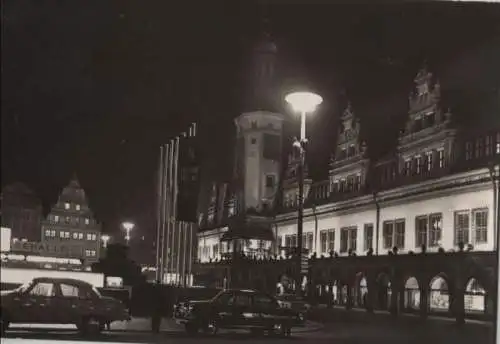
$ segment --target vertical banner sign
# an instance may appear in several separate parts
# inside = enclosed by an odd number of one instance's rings
[[[177,220],[197,223],[197,215],[200,184],[200,158],[198,140],[196,129],[196,122],[189,129],[188,135],[181,139],[179,150],[179,162],[178,167],[179,171],[177,201]]]

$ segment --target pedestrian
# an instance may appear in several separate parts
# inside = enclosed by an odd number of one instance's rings
[[[151,317],[152,332],[159,333],[162,319],[163,307],[163,300],[160,285],[156,283],[153,287],[152,299],[153,303],[152,307],[152,319]]]

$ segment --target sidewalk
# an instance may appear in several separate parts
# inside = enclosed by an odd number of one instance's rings
[[[111,324],[111,331],[136,332],[151,332],[151,318],[134,317],[129,321],[115,322]],[[170,318],[163,318],[160,328],[160,331],[164,333],[169,333],[184,332],[184,326],[176,324],[174,320]],[[319,331],[323,329],[324,325],[320,323],[311,321],[306,321],[305,327],[299,328],[295,328],[292,333],[306,333]]]
[[[334,306],[330,309],[325,305],[319,305],[310,310],[309,317],[312,320],[324,323],[335,321],[354,321],[359,322],[379,320],[380,321],[396,321],[417,322],[421,321],[419,314],[405,313],[400,313],[395,319],[388,311],[374,310],[373,313],[368,313],[365,309],[355,308],[348,310],[341,306]],[[434,323],[439,322],[453,324],[455,323],[455,319],[450,317],[431,315],[430,314],[424,322]],[[493,327],[493,322],[473,319],[465,319],[466,324],[475,325],[483,327]]]

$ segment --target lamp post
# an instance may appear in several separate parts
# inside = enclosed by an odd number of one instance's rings
[[[108,243],[110,239],[110,236],[105,234],[101,236],[101,240],[103,244],[103,248],[107,248]]]
[[[135,224],[127,221],[122,223],[122,227],[123,227],[126,233],[125,238],[128,246],[131,238],[130,234],[133,229],[135,226]]]
[[[301,123],[300,132],[300,139],[295,139],[293,143],[294,148],[298,149],[300,156],[298,171],[298,184],[299,188],[298,205],[297,230],[297,251],[296,256],[297,262],[296,293],[300,296],[302,293],[302,271],[303,243],[303,221],[304,199],[304,177],[305,155],[305,144],[307,143],[306,132],[306,115],[315,111],[316,109],[323,101],[322,97],[314,93],[308,92],[295,92],[285,96],[285,101],[290,104],[293,110],[300,114]]]

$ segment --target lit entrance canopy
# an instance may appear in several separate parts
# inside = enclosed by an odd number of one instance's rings
[[[229,224],[229,228],[228,232],[224,233],[220,241],[229,241],[239,239],[251,240],[250,239],[269,241],[274,241],[274,235],[272,229],[271,223],[264,221],[260,221],[253,219],[247,219],[238,217],[231,220]]]

